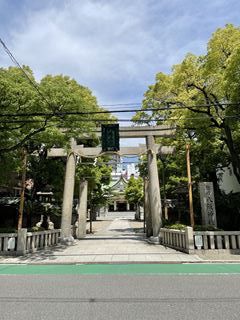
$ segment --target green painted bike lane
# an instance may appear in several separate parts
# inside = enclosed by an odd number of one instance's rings
[[[140,274],[145,275],[172,275],[189,275],[228,274],[240,274],[240,264],[234,264],[236,263],[229,264],[225,263],[221,264],[214,263],[210,264],[197,263],[199,264],[190,263],[192,264],[97,264],[63,265],[29,265],[31,264],[23,265],[10,265],[4,264],[0,265],[0,275],[75,275],[103,275],[107,274],[118,275]]]

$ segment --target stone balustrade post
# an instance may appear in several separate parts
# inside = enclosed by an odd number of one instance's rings
[[[185,228],[186,240],[186,248],[189,254],[194,253],[194,241],[193,228],[188,226],[188,227]]]
[[[26,252],[26,245],[27,233],[27,229],[25,228],[23,228],[18,230],[17,243],[17,254],[20,255],[24,255]]]

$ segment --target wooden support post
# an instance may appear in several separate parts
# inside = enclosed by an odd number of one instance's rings
[[[22,171],[21,188],[20,202],[19,209],[18,221],[18,225],[17,229],[20,230],[22,227],[23,218],[24,202],[25,188],[26,176],[27,158],[27,153],[26,149],[23,148],[22,153]]]
[[[189,199],[189,203],[190,221],[191,227],[194,228],[194,217],[193,204],[192,187],[191,173],[190,162],[190,146],[188,143],[186,146],[186,155],[187,167],[188,185]]]

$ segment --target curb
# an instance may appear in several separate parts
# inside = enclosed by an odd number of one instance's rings
[[[142,261],[131,261],[125,262],[127,261],[102,262],[55,262],[48,263],[46,262],[4,262],[0,262],[0,265],[99,265],[97,264],[104,265],[115,265],[138,264],[168,264],[240,264],[240,261],[232,260],[207,260],[199,261],[201,260],[197,261],[148,261],[150,262]]]

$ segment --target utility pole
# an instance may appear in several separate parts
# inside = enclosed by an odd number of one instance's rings
[[[186,147],[186,155],[187,167],[188,185],[189,199],[189,203],[190,221],[191,227],[194,228],[194,219],[193,204],[192,187],[191,175],[190,160],[190,144],[187,144]]]
[[[18,229],[19,231],[22,227],[23,216],[24,202],[25,188],[26,176],[27,158],[27,151],[24,147],[22,150],[22,171],[21,188],[20,203],[19,207],[18,222]]]

